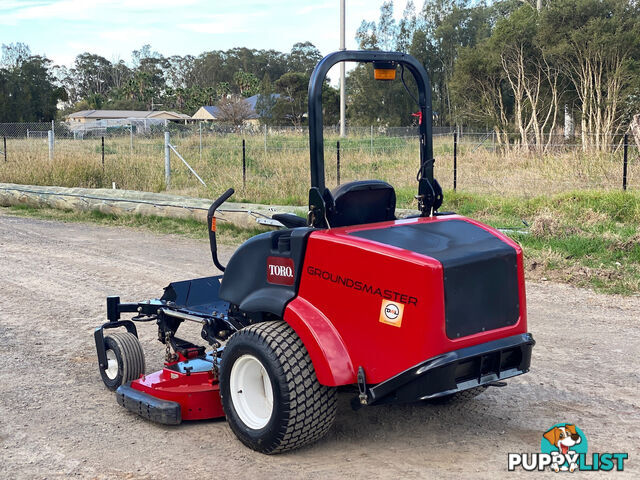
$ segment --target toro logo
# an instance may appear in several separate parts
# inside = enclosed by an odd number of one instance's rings
[[[271,256],[267,258],[267,279],[268,283],[279,285],[285,285],[290,286],[294,284],[294,263],[292,258],[280,257]]]

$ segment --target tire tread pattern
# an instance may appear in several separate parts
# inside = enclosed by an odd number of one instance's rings
[[[145,362],[144,353],[137,337],[131,333],[127,332],[117,332],[106,337],[112,339],[119,349],[123,363],[122,368],[122,377],[121,384],[125,384],[140,377],[145,371]]]
[[[282,425],[276,436],[275,441],[263,453],[278,453],[295,449],[318,440],[326,434],[334,422],[337,408],[337,398],[336,389],[321,385],[318,381],[309,354],[295,331],[285,321],[270,321],[247,327],[234,335],[244,335],[257,337],[253,340],[264,342],[274,354],[283,371],[288,395],[283,401],[282,407],[288,414],[286,424]]]

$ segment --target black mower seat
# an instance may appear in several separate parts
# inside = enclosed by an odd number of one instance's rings
[[[278,214],[273,214],[272,219],[276,220],[283,224],[285,228],[289,228],[306,227],[308,222],[303,218],[291,213],[280,213]]]
[[[389,221],[395,219],[396,196],[393,187],[384,181],[376,180],[362,180],[349,182],[341,185],[332,191],[334,206],[328,213],[328,220],[331,227],[337,227]]]

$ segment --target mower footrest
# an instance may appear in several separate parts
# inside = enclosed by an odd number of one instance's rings
[[[119,387],[116,391],[117,402],[122,406],[135,413],[149,420],[159,423],[169,425],[177,425],[181,423],[181,407],[179,403],[160,399],[143,392],[134,389],[128,384]]]

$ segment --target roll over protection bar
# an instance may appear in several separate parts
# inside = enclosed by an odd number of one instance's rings
[[[317,189],[320,196],[325,197],[325,177],[323,131],[322,87],[327,74],[331,67],[340,62],[356,62],[365,63],[382,62],[403,65],[412,73],[418,88],[418,101],[422,120],[419,126],[420,148],[420,155],[418,197],[420,209],[424,215],[430,214],[439,207],[442,201],[441,189],[434,179],[433,170],[432,113],[431,87],[428,75],[424,68],[413,56],[397,52],[371,51],[355,51],[347,50],[332,53],[323,58],[314,69],[310,80],[308,94],[308,104],[310,148],[311,187]]]

